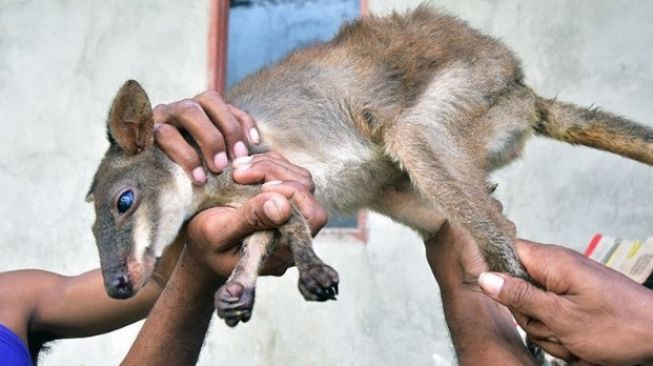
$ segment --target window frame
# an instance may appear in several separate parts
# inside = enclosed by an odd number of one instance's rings
[[[210,0],[210,10],[209,30],[207,39],[208,43],[207,47],[208,51],[208,89],[217,91],[222,95],[224,95],[226,84],[228,33],[230,2],[229,0]],[[368,216],[368,211],[365,209],[360,209],[357,215],[357,225],[355,228],[337,227],[326,227],[321,231],[321,235],[326,235],[331,237],[348,238],[364,243],[368,241],[368,228],[367,224]],[[368,0],[359,0],[360,16],[368,16]]]

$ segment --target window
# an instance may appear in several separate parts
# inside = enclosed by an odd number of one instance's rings
[[[247,75],[284,56],[292,49],[320,40],[326,40],[334,36],[342,23],[355,18],[360,14],[367,12],[367,0],[241,0],[213,0],[211,4],[211,28],[209,36],[209,62],[210,88],[223,92],[225,86],[230,87]],[[355,215],[343,218],[331,218],[325,232],[340,235],[348,235],[366,241],[366,212],[362,211]]]

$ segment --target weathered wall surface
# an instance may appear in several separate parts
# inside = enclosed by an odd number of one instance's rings
[[[4,192],[0,213],[0,271],[34,266],[72,275],[99,265],[91,233],[92,209],[82,201],[105,146],[103,119],[113,94],[127,77],[141,80],[155,101],[167,101],[193,95],[206,86],[206,40],[208,2],[122,2],[22,1],[0,0],[0,173],[0,185]],[[296,289],[296,271],[291,270],[283,277],[261,279],[253,320],[233,330],[214,322],[199,364],[264,365],[451,365],[452,355],[441,313],[437,290],[423,258],[422,243],[412,232],[376,215],[370,215],[370,239],[367,245],[327,235],[317,238],[317,253],[341,272],[341,294],[337,302],[326,304],[304,303]],[[528,83],[543,94],[585,105],[595,104],[647,123],[653,111],[653,69],[651,65],[653,37],[653,4],[646,1],[469,1],[450,1],[433,2],[508,43],[523,60]],[[530,144],[523,160],[496,174],[499,195],[524,238],[562,243],[581,249],[595,231],[638,239],[650,235],[653,220],[652,169],[603,153],[539,139]],[[43,360],[45,365],[114,365],[123,357],[139,327],[134,326],[105,336],[58,342]],[[390,9],[414,6],[416,2],[370,0],[371,11],[383,13]]]
[[[206,87],[208,0],[187,2],[175,1],[28,1],[0,0],[0,177],[3,199],[0,209],[0,271],[30,267],[43,268],[66,274],[76,274],[100,265],[90,228],[93,220],[93,209],[84,200],[94,172],[106,147],[105,118],[111,101],[121,84],[129,78],[138,79],[149,92],[153,102],[170,101],[194,95]],[[116,365],[123,355],[140,327],[136,326],[110,335],[79,341],[60,341],[44,359],[44,365]]]

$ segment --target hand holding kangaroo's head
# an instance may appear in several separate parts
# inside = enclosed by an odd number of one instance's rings
[[[150,276],[164,247],[173,241],[187,216],[192,205],[193,189],[190,180],[181,169],[154,145],[153,127],[154,123],[152,110],[147,94],[136,81],[130,80],[122,86],[112,104],[107,123],[108,136],[110,145],[97,171],[86,200],[95,204],[96,218],[93,229],[99,251],[105,284],[108,294],[115,298],[127,298],[140,289]]]
[[[233,178],[234,167],[230,164],[218,174],[208,174],[203,185],[195,187],[184,169],[172,161],[154,142],[154,116],[147,94],[136,81],[128,81],[122,86],[114,100],[108,117],[107,128],[110,145],[95,175],[87,200],[95,202],[96,218],[93,229],[98,247],[107,294],[115,298],[128,298],[141,288],[151,276],[158,258],[168,244],[173,242],[183,224],[197,212],[210,207],[223,206],[239,208],[262,191],[261,184],[238,184]],[[311,228],[297,206],[293,202],[287,222],[253,233],[242,240],[241,259],[226,283],[216,292],[216,307],[219,315],[230,326],[249,320],[254,302],[254,291],[258,272],[278,243],[289,246],[300,274],[298,287],[304,298],[310,301],[326,301],[336,298],[339,280],[336,272],[316,255],[311,246]],[[289,170],[277,178],[307,177],[301,168],[292,168],[288,162],[279,164],[272,162],[276,169]],[[258,217],[251,222],[249,218],[246,226],[267,227],[266,221],[257,222]],[[193,142],[189,134],[186,141],[200,153],[201,144]]]

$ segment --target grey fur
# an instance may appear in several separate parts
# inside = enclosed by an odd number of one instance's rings
[[[293,52],[283,60],[246,78],[227,94],[228,101],[251,114],[257,121],[264,145],[258,151],[274,150],[312,172],[318,200],[332,212],[347,213],[367,206],[413,228],[427,238],[435,233],[445,218],[466,227],[479,246],[491,270],[500,271],[527,278],[513,248],[514,229],[488,191],[487,173],[518,158],[527,139],[536,132],[573,143],[598,147],[653,164],[652,130],[608,113],[599,112],[541,98],[525,85],[518,60],[503,44],[468,27],[464,22],[422,6],[406,14],[364,18],[344,26],[333,40]],[[95,196],[98,219],[96,234],[105,272],[130,254],[128,245],[118,246],[111,242],[134,234],[115,234],[114,223],[107,213],[114,198],[107,194],[124,180],[137,179],[144,196],[156,201],[156,192],[172,185],[172,176],[179,181],[179,169],[154,147],[133,155],[122,156],[110,149],[101,166],[91,193]],[[307,299],[324,300],[337,288],[337,274],[314,255],[305,222],[299,214],[275,234],[258,258],[243,260],[237,272],[254,274],[278,239],[290,241],[300,273],[300,289]],[[205,188],[193,188],[189,203],[180,208],[185,219],[204,207],[226,204],[239,206],[259,188],[234,185],[229,174],[210,176]],[[238,284],[239,274],[218,293],[217,302],[236,311],[224,316],[230,325],[249,318],[253,301],[253,281]],[[154,172],[145,164],[133,169],[143,155],[154,165],[165,166],[168,172]],[[149,218],[154,231],[162,230],[153,209]],[[323,281],[329,285],[308,290],[305,284]],[[232,297],[251,297],[251,301],[236,301],[226,305]],[[133,146],[147,144],[142,135]],[[155,255],[161,249],[148,246]]]

